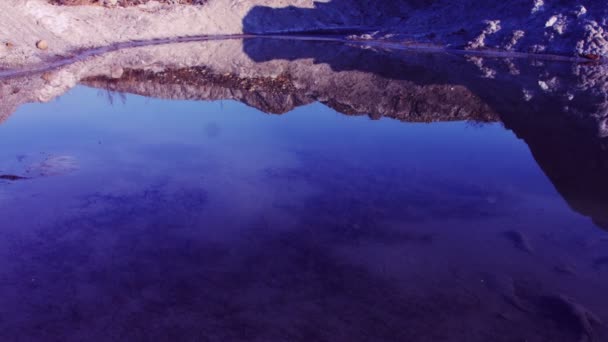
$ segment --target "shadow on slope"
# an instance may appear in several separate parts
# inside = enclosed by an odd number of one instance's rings
[[[373,2],[360,0],[331,0],[326,2],[314,1],[314,8],[305,8],[293,6],[278,8],[263,6],[257,6],[250,10],[243,20],[243,31],[246,33],[265,34],[295,32],[350,32],[369,29],[384,26],[391,22],[397,22],[405,17],[412,8],[412,4],[429,2],[425,0],[407,1],[377,1]]]
[[[502,1],[402,0],[373,1],[353,0],[316,1],[311,9],[292,6],[280,8],[265,6],[255,6],[243,19],[244,32],[259,34],[298,32],[353,32],[365,29],[376,38],[419,43],[462,49],[515,51],[539,54],[554,54],[572,56],[583,56],[594,59],[608,54],[607,35],[602,28],[608,19],[605,1],[593,0],[563,1],[552,1],[514,0]]]

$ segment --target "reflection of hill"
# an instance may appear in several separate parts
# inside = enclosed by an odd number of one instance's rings
[[[105,76],[97,76],[84,79],[81,83],[86,85],[111,91],[124,92],[165,99],[198,100],[223,100],[230,99],[239,101],[256,108],[266,113],[283,114],[301,105],[313,102],[306,95],[294,88],[289,78],[283,75],[276,78],[263,77],[247,78],[241,78],[233,74],[218,74],[205,67],[194,67],[182,69],[171,69],[157,72],[132,69],[125,70],[120,78],[116,79]]]
[[[283,114],[298,106],[318,101],[324,103],[339,112],[350,115],[360,115],[367,114],[374,118],[388,117],[405,121],[420,122],[464,120],[473,120],[482,122],[495,121],[497,116],[485,105],[465,88],[450,86],[417,86],[407,81],[387,80],[375,74],[352,72],[338,73],[334,72],[326,74],[326,80],[333,80],[327,84],[316,74],[282,74],[274,78],[261,76],[242,78],[234,74],[215,74],[204,66],[196,68],[168,70],[157,72],[134,70],[126,70],[121,78],[95,77],[84,79],[83,84],[113,91],[133,93],[148,96],[172,99],[216,100],[225,99],[237,100],[267,113]]]
[[[523,116],[510,118],[508,125],[521,138],[527,143],[537,162],[563,197],[574,210],[593,219],[596,224],[608,230],[608,151],[606,142],[593,135],[591,130],[573,126],[573,122],[557,115],[531,120]]]
[[[79,82],[102,89],[170,99],[216,100],[229,99],[240,101],[268,113],[285,113],[298,106],[319,101],[347,115],[369,115],[373,118],[387,117],[410,122],[469,120],[486,122],[499,120],[527,143],[540,166],[573,209],[591,218],[599,225],[605,226],[608,221],[608,147],[604,137],[608,136],[608,86],[606,65],[580,65],[522,60],[486,59],[438,54],[417,54],[400,51],[380,51],[333,43],[290,40],[250,39],[243,42],[237,40],[182,44],[178,50],[171,46],[160,46],[119,51],[42,75],[0,82],[0,91],[4,100],[0,112],[7,115],[23,102],[47,101],[61,94]]]
[[[347,59],[343,49],[337,54],[332,54],[332,49],[322,48],[319,44],[294,41],[286,44],[277,41],[252,39],[245,42],[245,50],[251,58],[261,63],[273,60],[285,60],[312,59],[317,63],[328,63],[333,70],[368,72],[388,78],[407,81],[420,87],[435,87],[435,92],[447,94],[448,87],[464,89],[491,109],[506,126],[527,143],[540,166],[573,209],[591,218],[599,225],[604,227],[608,225],[608,111],[608,68],[604,65],[573,65],[538,61],[468,58],[468,64],[458,58],[449,56],[375,52],[357,49]]]

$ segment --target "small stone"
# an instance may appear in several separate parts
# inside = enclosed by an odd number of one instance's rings
[[[124,72],[124,70],[122,67],[118,66],[112,66],[110,72],[110,77],[113,79],[119,79],[123,76]]]
[[[583,54],[582,57],[592,60],[596,61],[601,59],[601,56],[596,54]]]
[[[41,50],[46,50],[48,49],[48,45],[47,41],[43,40],[40,40],[36,43],[36,47]]]
[[[46,72],[41,75],[41,79],[42,79],[48,83],[51,82],[52,78],[52,73],[48,72]]]

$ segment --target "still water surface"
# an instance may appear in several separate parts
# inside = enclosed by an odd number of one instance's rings
[[[80,85],[48,104],[24,104],[0,126],[0,174],[26,178],[0,180],[0,338],[4,341],[446,341],[602,341],[608,336],[600,321],[608,321],[608,235],[596,218],[570,204],[542,169],[527,143],[500,122],[455,121],[422,123],[344,115],[320,102],[301,105],[283,115],[267,114],[236,101],[165,100],[129,94],[118,94]]]

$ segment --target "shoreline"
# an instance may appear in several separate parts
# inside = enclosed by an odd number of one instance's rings
[[[508,51],[476,50],[455,49],[446,47],[421,44],[410,44],[394,41],[372,40],[354,40],[345,38],[316,35],[299,35],[295,33],[289,35],[285,34],[253,35],[249,34],[219,35],[209,35],[146,40],[123,42],[71,52],[64,56],[57,57],[52,60],[36,64],[26,65],[22,67],[0,68],[0,80],[26,76],[51,71],[77,62],[84,61],[88,58],[102,55],[111,52],[141,47],[219,40],[246,39],[250,38],[263,39],[287,40],[322,41],[358,45],[364,48],[380,48],[389,50],[425,53],[445,53],[481,57],[505,59],[526,59],[599,65],[607,64],[606,60],[593,60],[582,57],[572,57],[550,54],[538,54]]]

